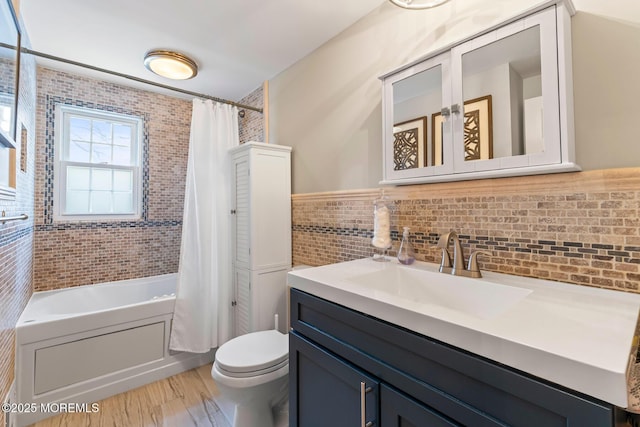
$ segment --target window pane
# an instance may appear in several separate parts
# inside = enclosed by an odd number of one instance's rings
[[[128,147],[131,145],[132,127],[128,125],[118,124],[113,124],[113,144],[126,146]]]
[[[105,191],[92,191],[90,199],[91,203],[91,214],[106,214],[111,213],[111,197],[112,193]]]
[[[10,149],[2,146],[0,146],[0,165],[4,165],[8,166],[10,162]],[[9,167],[0,167],[0,185],[8,187],[9,185]]]
[[[94,120],[93,123],[92,142],[105,143],[109,144],[112,140],[111,135],[111,123],[103,121]]]
[[[140,213],[141,182],[136,175],[141,158],[139,154],[139,128],[141,121],[135,117],[126,118],[95,109],[85,109],[60,105],[57,111],[61,111],[62,117],[61,123],[66,128],[58,130],[63,137],[60,149],[61,156],[57,158],[56,170],[65,176],[65,180],[56,180],[55,194],[61,194],[64,199],[58,206],[59,210],[55,215],[80,215],[89,217],[93,215],[99,220],[101,216],[105,219],[114,214],[130,215]]]
[[[134,212],[133,203],[133,194],[129,192],[130,193],[122,192],[113,193],[114,213],[123,214],[132,213]]]
[[[112,171],[107,169],[92,169],[91,190],[106,191],[112,191]]]
[[[69,144],[68,156],[67,160],[71,161],[84,162],[90,162],[90,150],[91,148],[90,143],[88,143],[77,141],[71,141]]]
[[[12,111],[11,107],[0,105],[0,129],[6,133],[8,134],[10,133],[11,125],[11,119]]]
[[[111,163],[111,146],[102,144],[94,144],[90,147],[92,148],[92,152],[91,163]]]
[[[89,209],[89,191],[78,191],[68,190],[66,193],[66,205],[64,208],[64,213],[69,214],[78,214],[87,213]]]
[[[91,141],[91,124],[90,120],[76,117],[71,117],[69,121],[69,125],[70,139],[72,140]]]
[[[127,165],[127,166],[132,164],[131,159],[131,150],[129,147],[113,145],[113,160],[112,164],[121,165]]]
[[[128,192],[132,191],[133,175],[133,171],[128,171],[114,170],[114,174],[113,189],[115,191],[123,191]]]
[[[73,167],[69,166],[71,167],[67,167],[67,190],[90,190],[90,169],[81,167]]]

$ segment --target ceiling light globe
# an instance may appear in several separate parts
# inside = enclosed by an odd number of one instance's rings
[[[160,76],[176,80],[184,80],[192,78],[196,76],[198,71],[197,64],[192,60],[184,55],[175,52],[163,50],[155,50],[149,52],[145,55],[144,64],[147,69]]]
[[[388,0],[393,4],[402,8],[409,9],[417,10],[422,9],[427,9],[439,6],[443,4],[448,2],[450,0]]]

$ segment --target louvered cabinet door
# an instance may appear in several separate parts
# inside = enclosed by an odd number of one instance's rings
[[[290,147],[253,143],[247,143],[235,149],[232,158],[232,205],[231,209],[233,237],[233,258],[234,266],[254,270],[262,270],[291,266],[291,164]]]
[[[234,321],[235,336],[237,336],[252,332],[253,327],[252,310],[251,299],[252,301],[251,288],[251,272],[245,269],[235,268],[234,271],[234,292],[235,296],[233,304],[234,308]]]
[[[233,164],[232,207],[233,246],[233,261],[235,267],[250,268],[250,203],[249,156],[244,156],[233,159]]]

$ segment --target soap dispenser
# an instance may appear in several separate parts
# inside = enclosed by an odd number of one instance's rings
[[[409,239],[409,227],[403,227],[403,234],[401,244],[398,253],[397,258],[400,263],[407,265],[412,264],[415,260],[415,255],[413,247]]]

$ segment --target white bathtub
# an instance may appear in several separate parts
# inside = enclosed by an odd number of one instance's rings
[[[170,328],[175,300],[176,273],[158,276],[34,293],[16,324],[16,404],[30,404],[38,410],[17,414],[15,425],[20,427],[57,414],[39,410],[51,403],[93,403],[104,398],[175,374],[213,361],[214,353],[198,354],[173,352],[168,349]]]

